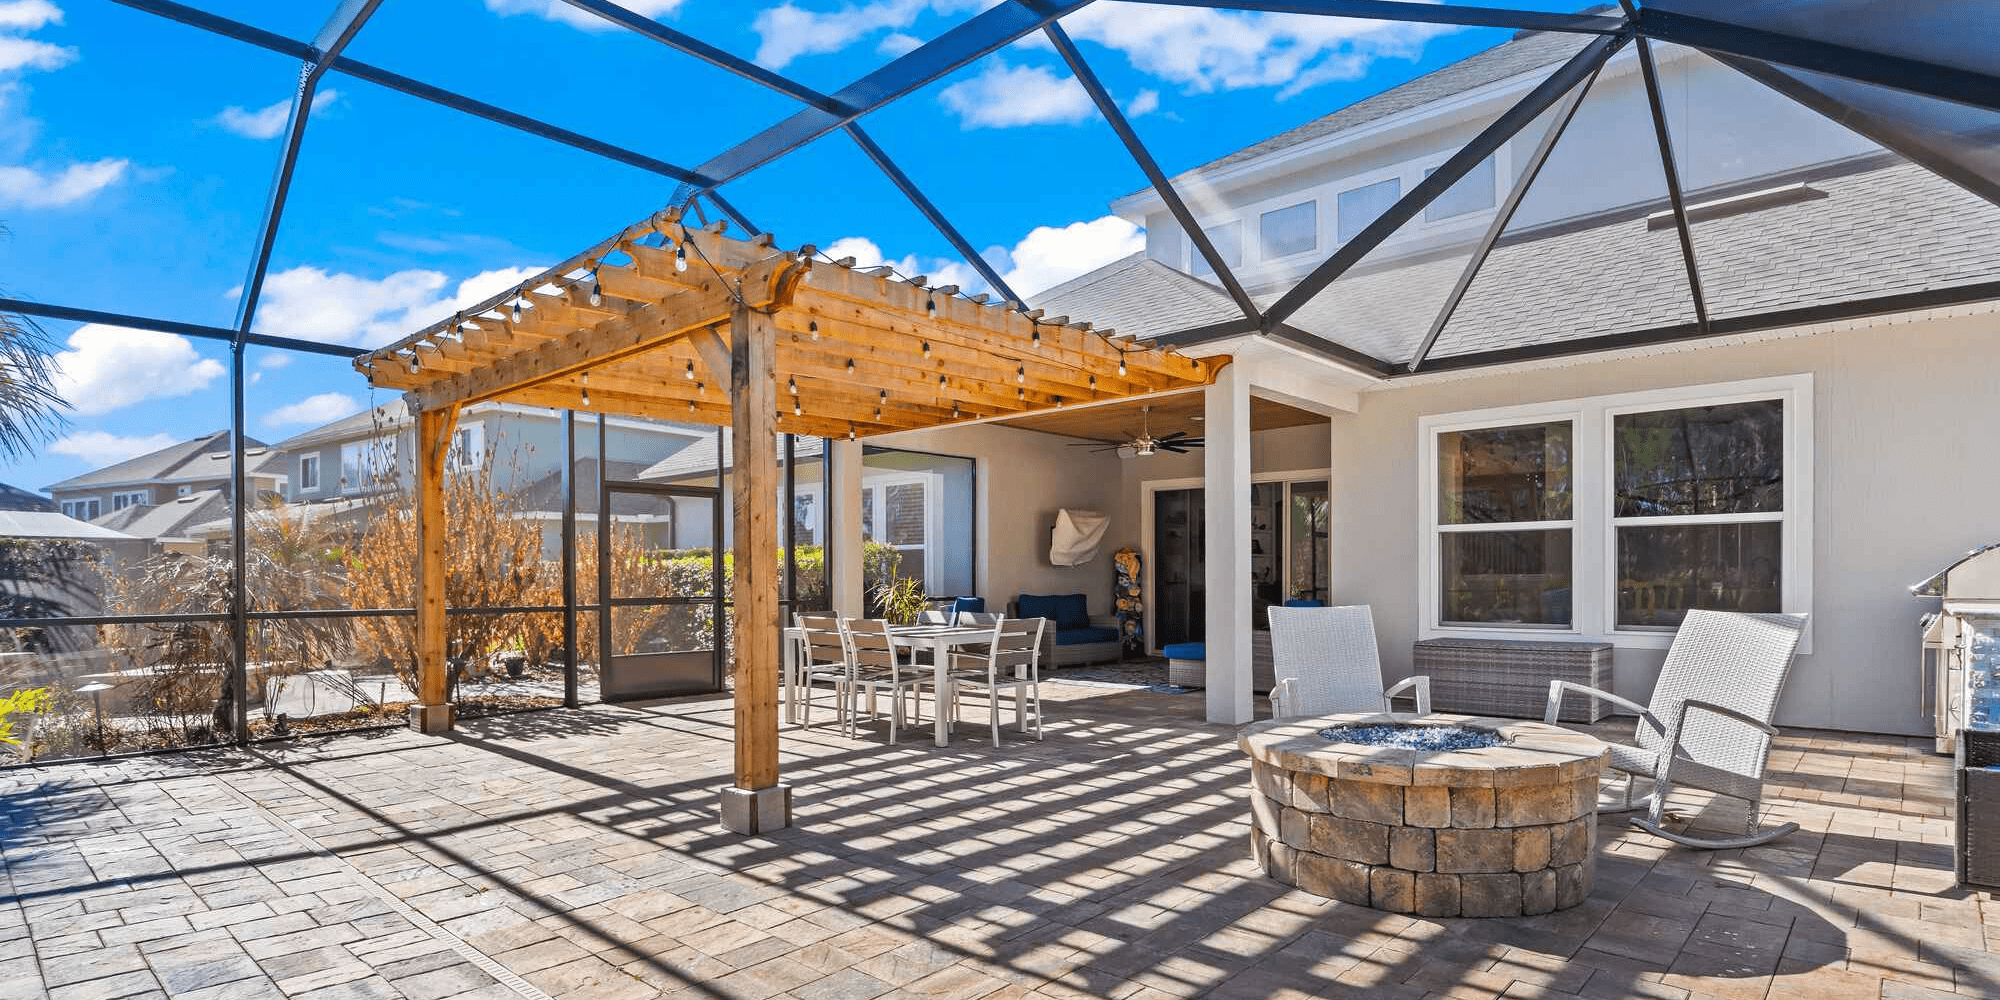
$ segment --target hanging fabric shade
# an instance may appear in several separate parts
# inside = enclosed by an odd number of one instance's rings
[[[1094,511],[1062,509],[1058,513],[1051,537],[1050,562],[1057,566],[1078,566],[1093,560],[1101,547],[1108,525],[1108,516]]]

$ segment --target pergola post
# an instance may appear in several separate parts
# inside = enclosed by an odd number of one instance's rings
[[[414,448],[417,554],[415,607],[416,613],[417,703],[409,706],[409,727],[424,733],[448,732],[454,724],[447,696],[446,604],[444,472],[457,407],[418,409]]]
[[[832,481],[829,514],[832,557],[827,566],[832,611],[838,616],[857,618],[865,616],[866,603],[864,567],[865,541],[861,512],[864,451],[861,442],[835,438],[829,442]]]
[[[1253,721],[1253,701],[1251,575],[1251,502],[1250,377],[1243,364],[1231,363],[1222,368],[1205,391],[1204,437],[1206,716],[1209,722],[1235,725]]]
[[[778,490],[775,363],[776,331],[773,316],[739,304],[732,313],[729,377],[732,424],[731,502],[734,520],[733,600],[734,670],[734,784],[720,793],[723,826],[739,834],[755,834],[790,826],[790,787],[779,782],[778,722],[780,562],[776,496]]]

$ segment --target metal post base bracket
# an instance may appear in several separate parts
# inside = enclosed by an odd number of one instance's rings
[[[731,832],[744,835],[766,833],[789,827],[791,823],[791,788],[789,784],[782,783],[769,787],[756,790],[728,787],[721,790],[721,824]]]
[[[440,733],[452,731],[455,721],[453,708],[450,704],[436,705],[423,705],[413,704],[408,707],[409,728],[415,731],[425,733]]]

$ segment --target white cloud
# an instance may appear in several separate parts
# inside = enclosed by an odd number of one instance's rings
[[[185,336],[92,323],[77,329],[67,340],[68,347],[53,357],[58,371],[54,386],[79,415],[98,415],[149,399],[182,397],[201,390],[226,373],[221,361],[200,356]]]
[[[0,166],[0,206],[17,206],[27,208],[61,207],[77,203],[116,183],[124,177],[131,162],[121,158],[100,160],[90,163],[74,163],[58,171],[49,172],[26,166]]]
[[[257,367],[264,370],[273,370],[283,368],[291,364],[294,359],[292,355],[274,351],[265,354],[258,360]]]
[[[759,13],[751,26],[761,39],[754,61],[771,68],[779,69],[802,56],[839,51],[881,30],[909,36],[900,30],[911,27],[926,11],[948,16],[974,11],[990,5],[991,0],[878,0],[857,4],[848,3],[833,11],[808,11],[789,1]]]
[[[586,31],[608,31],[618,27],[611,22],[572,6],[562,0],[484,0],[487,10],[502,16],[531,15],[566,24]],[[619,0],[619,5],[636,14],[655,19],[674,14],[685,0]]]
[[[0,73],[27,69],[42,70],[54,70],[74,61],[78,54],[76,49],[25,38],[0,36]]]
[[[217,114],[211,121],[228,131],[247,138],[266,140],[274,138],[284,131],[290,114],[291,100],[287,99],[254,111],[232,105]],[[316,91],[311,107],[314,112],[322,111],[338,99],[339,91],[330,88]]]
[[[1009,253],[1010,269],[1002,276],[1018,295],[1033,296],[1053,286],[1145,249],[1144,230],[1119,216],[1105,216],[1094,220],[1075,222],[1063,227],[1040,226],[1029,232]]]
[[[877,45],[876,50],[879,54],[893,58],[914,50],[922,45],[922,40],[912,35],[902,32],[892,32],[884,37]]]
[[[1144,249],[1144,230],[1117,216],[1107,216],[1094,220],[1074,222],[1062,227],[1038,226],[1011,248],[993,247],[984,255],[1015,293],[1027,297]],[[955,284],[970,293],[992,290],[966,262],[908,255],[895,259],[889,259],[874,241],[853,235],[835,241],[823,250],[831,258],[855,257],[856,267],[891,266],[906,276],[928,275],[931,286]]]
[[[1449,26],[1297,14],[1250,13],[1101,1],[1064,18],[1063,25],[1073,37],[1117,49],[1142,71],[1195,92],[1279,86],[1279,98],[1287,98],[1324,82],[1361,78],[1378,58],[1416,59],[1426,40],[1456,29]]]
[[[327,423],[360,411],[363,407],[356,399],[342,393],[328,392],[313,395],[294,403],[279,407],[264,415],[260,420],[265,426],[274,428],[300,425],[315,426]]]
[[[1095,115],[1095,108],[1087,93],[1074,78],[1042,67],[1010,66],[996,59],[989,62],[978,76],[952,84],[940,91],[938,101],[957,116],[962,128],[1004,128],[1048,124],[1074,124]]]
[[[123,436],[104,431],[83,431],[61,437],[48,446],[51,453],[76,457],[93,467],[107,466],[168,447],[176,443],[178,439],[169,434],[161,433],[139,436]]]
[[[1151,89],[1146,89],[1141,91],[1126,105],[1125,112],[1128,118],[1137,118],[1151,113],[1157,110],[1160,104],[1160,97],[1158,91]]]
[[[47,0],[11,0],[11,2],[0,2],[0,30],[33,31],[54,23],[61,23],[63,16],[61,10]]]
[[[447,294],[448,277],[441,272],[424,269],[403,270],[377,280],[313,267],[297,267],[271,274],[265,284],[257,322],[258,330],[291,337],[372,347],[389,343],[517,284],[540,272],[540,268],[523,266],[485,271],[461,282]]]

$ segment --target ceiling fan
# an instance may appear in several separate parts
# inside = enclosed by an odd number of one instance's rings
[[[1143,423],[1142,431],[1129,441],[1117,443],[1073,443],[1071,447],[1087,447],[1096,452],[1116,451],[1121,458],[1150,456],[1162,451],[1177,454],[1186,454],[1190,449],[1203,447],[1203,437],[1192,436],[1186,431],[1176,431],[1156,438],[1150,434],[1150,413],[1152,406],[1142,407]]]

